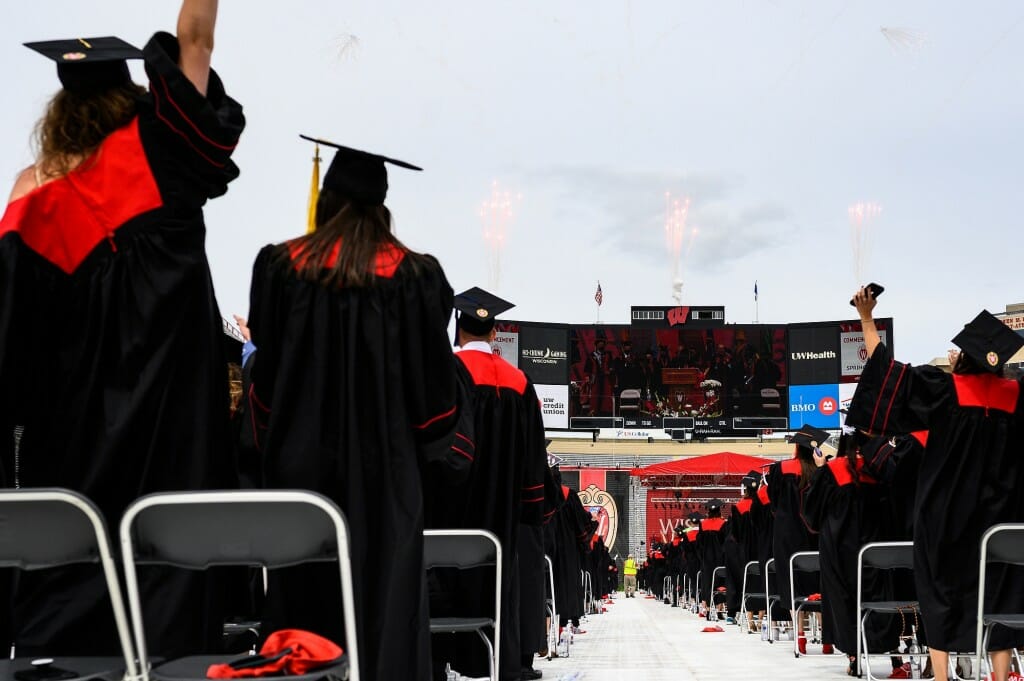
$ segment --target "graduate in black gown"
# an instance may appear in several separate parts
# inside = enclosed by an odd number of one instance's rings
[[[584,613],[584,594],[581,579],[581,573],[592,530],[592,522],[576,491],[566,485],[560,485],[564,502],[549,525],[550,531],[545,534],[551,539],[546,551],[552,556],[554,568],[555,598],[561,627],[568,626],[570,622],[577,621]],[[561,478],[556,468],[554,472],[558,482]]]
[[[67,487],[83,493],[98,505],[114,533],[124,507],[143,493],[236,486],[230,439],[227,367],[221,338],[222,325],[205,250],[204,204],[223,193],[240,172],[230,158],[245,124],[241,106],[230,97],[210,64],[217,4],[215,0],[184,0],[175,35],[157,32],[141,51],[115,38],[77,39],[28,44],[56,62],[61,85],[38,127],[39,158],[19,176],[0,223],[0,462],[7,484],[18,487]],[[14,599],[13,623],[19,655],[93,655],[119,652],[105,587],[95,566],[74,566],[51,571],[21,573]],[[222,624],[218,613],[208,609],[203,576],[151,567],[140,572],[145,600],[150,653],[164,657],[218,646]],[[131,81],[126,59],[143,59],[149,91]]]
[[[700,593],[698,599],[703,607],[707,607],[707,620],[717,620],[718,616],[716,605],[722,603],[721,599],[715,601],[713,588],[726,585],[720,571],[719,581],[713,585],[712,579],[715,568],[725,565],[724,546],[726,520],[720,516],[723,503],[720,499],[711,499],[706,506],[708,517],[699,522],[699,531],[696,542],[696,552],[699,556],[700,566]]]
[[[822,607],[822,641],[834,645],[850,657],[849,673],[856,674],[857,584],[857,562],[861,547],[868,542],[905,540],[900,532],[901,524],[893,513],[889,486],[878,482],[865,468],[865,457],[860,454],[862,449],[870,456],[883,457],[895,447],[885,438],[869,439],[856,431],[841,435],[838,455],[818,468],[804,497],[803,515],[809,527],[819,533]],[[868,651],[873,653],[892,651],[898,646],[900,631],[897,618],[875,614],[867,623]],[[864,576],[864,600],[877,601],[894,600],[893,585],[885,573],[867,571]],[[913,599],[911,594],[900,594],[901,598]]]
[[[792,458],[774,463],[767,470],[767,492],[774,516],[772,549],[776,578],[776,591],[780,596],[782,608],[788,612],[792,600],[789,577],[790,559],[795,552],[817,550],[817,535],[808,526],[801,515],[804,494],[816,469],[815,456],[821,457],[820,449],[829,436],[828,431],[805,425],[790,438],[794,446],[794,454]],[[804,573],[796,575],[794,581],[795,587],[801,596],[819,592],[819,587],[814,575]],[[795,625],[798,638],[803,630],[799,620]],[[826,644],[823,652],[832,653],[831,645]]]
[[[248,403],[268,487],[312,489],[333,499],[345,513],[349,523],[361,673],[366,679],[430,679],[430,659],[427,599],[422,551],[423,507],[420,468],[450,453],[457,423],[455,362],[447,333],[454,293],[436,259],[410,250],[391,233],[391,216],[384,204],[387,187],[386,162],[416,168],[384,157],[337,146],[316,203],[316,229],[310,234],[261,249],[253,268],[249,324],[256,351]],[[328,564],[281,569],[270,574],[265,633],[282,628],[302,628],[341,642],[340,592],[336,567]]]
[[[744,572],[747,563],[756,552],[752,546],[752,537],[751,514],[752,498],[756,492],[755,484],[760,480],[760,472],[752,471],[742,478],[740,490],[741,499],[733,505],[727,525],[726,539],[723,547],[723,551],[726,568],[726,586],[727,590],[726,609],[728,618],[734,618],[739,610],[741,602]]]
[[[521,524],[539,530],[544,518],[547,459],[542,413],[534,386],[523,372],[492,351],[496,316],[512,308],[512,304],[476,287],[455,296],[454,305],[457,311],[457,361],[465,368],[473,398],[475,457],[467,480],[461,485],[425,491],[430,526],[440,528],[484,528],[496,534],[502,545],[502,611],[499,679],[519,679],[538,648],[531,640],[525,658],[521,645],[519,612],[521,580],[525,577],[530,586],[543,577],[542,555],[531,549],[520,564],[518,550]],[[455,651],[441,656],[444,637],[434,636],[435,666],[449,660],[453,669],[469,677],[487,674],[486,657],[481,656],[483,648],[475,635],[462,636]],[[458,612],[484,612],[493,599],[459,578],[455,601],[466,608]],[[446,616],[432,608],[431,616]]]
[[[947,677],[949,651],[974,651],[978,588],[978,565],[981,537],[988,528],[999,523],[1024,521],[1024,457],[1020,456],[1024,435],[1024,400],[1020,399],[1021,382],[1000,377],[1005,362],[1024,345],[1024,340],[987,311],[983,311],[952,340],[962,350],[950,375],[933,366],[916,367],[894,360],[888,348],[881,342],[872,316],[876,302],[871,293],[861,288],[853,298],[860,316],[869,357],[847,416],[847,424],[882,436],[928,429],[927,443],[919,470],[914,531],[914,575],[935,678],[942,681]],[[986,603],[998,603],[1003,612],[1024,612],[1024,576],[1019,568],[990,568],[990,590],[984,595]],[[995,627],[990,646],[996,681],[1005,681],[1009,669],[1010,649],[1024,645],[1024,632]]]

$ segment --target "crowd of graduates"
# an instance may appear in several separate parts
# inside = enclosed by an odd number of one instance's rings
[[[724,522],[720,515],[722,502],[714,498],[676,527],[671,541],[652,540],[638,573],[641,587],[669,604],[689,603],[713,620],[722,618],[757,632],[770,621],[791,623],[798,653],[806,655],[809,643],[821,645],[822,654],[843,653],[848,674],[863,673],[857,652],[858,588],[864,601],[915,603],[888,614],[872,613],[865,625],[866,652],[891,656],[892,678],[969,676],[969,657],[975,650],[977,599],[984,598],[985,611],[1024,612],[1024,570],[1014,565],[991,565],[987,590],[979,595],[979,559],[982,534],[997,523],[1024,522],[1019,490],[1024,479],[1022,411],[1018,378],[1004,376],[1004,363],[1024,345],[1024,340],[987,312],[980,313],[954,340],[961,350],[951,352],[952,373],[933,367],[912,367],[894,360],[878,336],[871,315],[876,300],[864,288],[855,295],[870,356],[835,447],[825,445],[831,433],[806,425],[793,435],[794,455],[744,476],[740,496]],[[858,560],[862,546],[874,542],[910,542],[913,549],[913,571],[866,572],[858,587]],[[1010,627],[995,626],[988,649],[994,679],[1005,680],[1010,672],[1011,651],[1024,645],[1024,635]],[[797,552],[817,552],[820,572],[796,572],[790,585],[790,560]],[[790,611],[794,596],[817,602],[795,618]],[[925,646],[929,657],[922,670],[910,663]],[[764,583],[767,573],[773,604],[768,614]],[[745,577],[747,591],[762,596],[743,602]]]

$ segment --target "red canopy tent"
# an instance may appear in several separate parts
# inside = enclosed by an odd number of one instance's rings
[[[642,485],[648,488],[646,504],[646,535],[653,541],[671,541],[672,529],[682,522],[689,514],[695,512],[704,513],[707,500],[718,497],[728,504],[736,500],[741,479],[751,470],[760,471],[775,460],[730,452],[720,452],[714,454],[684,458],[633,469],[631,474],[641,478]],[[722,508],[723,517],[728,517],[729,508]]]
[[[751,470],[758,470],[763,466],[773,463],[774,459],[762,458],[731,452],[721,452],[707,455],[685,458],[651,465],[633,470],[632,475],[643,478],[688,476],[706,478],[718,478],[737,476],[741,477]]]

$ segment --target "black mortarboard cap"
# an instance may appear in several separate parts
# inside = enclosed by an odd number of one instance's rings
[[[983,310],[951,341],[983,368],[993,373],[999,373],[1004,365],[1024,344],[1023,338],[986,310]]]
[[[334,148],[336,152],[323,178],[322,188],[331,190],[355,202],[367,205],[380,205],[384,203],[388,187],[386,163],[421,172],[422,168],[403,161],[347,147],[321,139],[300,134],[300,138]]]
[[[57,62],[58,77],[64,88],[70,92],[87,95],[129,83],[131,79],[126,60],[143,58],[142,51],[117,37],[97,37],[31,42],[24,45]]]
[[[690,513],[687,517],[688,520],[695,521],[699,521],[704,519],[704,515],[696,511]]]
[[[513,304],[477,287],[474,287],[454,297],[454,306],[458,313],[457,326],[473,336],[485,336],[493,329],[496,316],[514,307]]]
[[[790,441],[795,444],[810,448],[821,447],[829,437],[829,433],[822,429],[807,425],[804,425],[795,433],[790,437]]]
[[[716,498],[708,501],[706,506],[709,511],[720,510],[723,504],[721,499]]]

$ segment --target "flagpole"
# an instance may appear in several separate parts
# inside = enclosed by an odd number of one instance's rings
[[[759,323],[759,300],[757,282],[755,279],[754,296],[755,294],[755,324]]]

